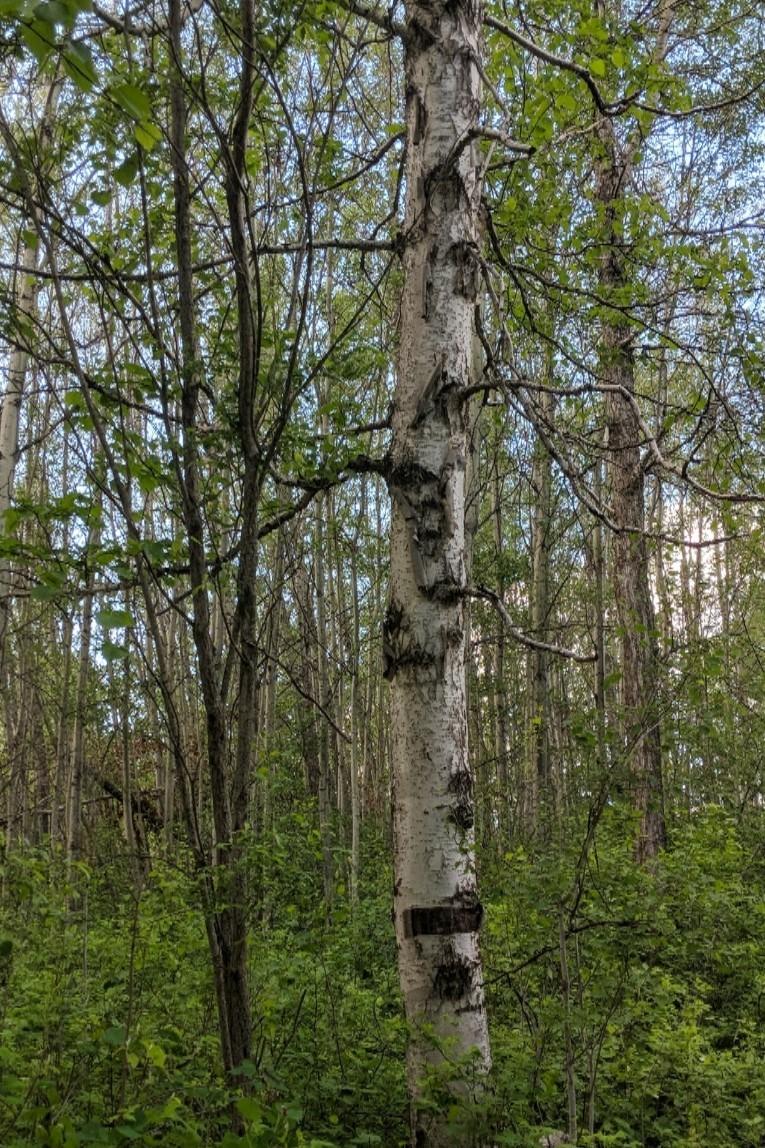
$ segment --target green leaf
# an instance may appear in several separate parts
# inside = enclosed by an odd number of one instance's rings
[[[105,629],[120,628],[124,628],[134,625],[134,619],[132,614],[126,610],[114,610],[106,609],[99,612],[97,616],[98,623]]]
[[[22,519],[23,515],[16,507],[9,507],[1,517],[2,527],[7,534],[11,534],[15,528]]]
[[[144,540],[142,544],[142,549],[144,553],[152,563],[160,564],[164,562],[167,556],[168,544],[162,541],[154,540]]]
[[[106,638],[102,645],[102,654],[107,662],[121,661],[127,658],[129,652],[126,646],[113,643]]]
[[[33,600],[44,602],[51,601],[57,598],[61,592],[61,586],[41,583],[33,587],[30,592],[30,596]]]
[[[64,69],[71,80],[83,91],[90,91],[97,82],[98,76],[88,46],[79,42],[67,44],[63,55]]]
[[[582,35],[603,42],[609,39],[609,33],[604,23],[597,17],[593,16],[581,22],[578,28],[578,32]]]
[[[110,93],[112,97],[121,108],[138,121],[149,120],[151,113],[151,105],[148,95],[140,88],[131,84],[121,84],[113,87]]]
[[[114,171],[114,178],[119,185],[123,187],[129,187],[133,182],[138,170],[138,155],[132,155],[123,161]]]
[[[154,1042],[149,1040],[144,1043],[145,1050],[147,1058],[153,1065],[160,1068],[164,1067],[166,1060],[166,1053],[159,1045]],[[158,1120],[164,1119],[169,1115],[175,1112],[179,1103],[176,1098],[172,1098],[176,1101],[174,1105],[170,1105],[170,1101],[165,1107],[164,1112],[157,1117]]]
[[[69,9],[59,0],[42,0],[42,2],[36,5],[33,11],[35,18],[51,25],[59,24],[71,26],[72,19],[72,15]]]
[[[117,1126],[116,1130],[125,1140],[137,1140],[143,1138],[143,1129],[139,1129],[127,1124],[124,1124]]]
[[[55,36],[51,25],[41,20],[33,20],[30,24],[22,23],[20,27],[20,35],[23,41],[33,54],[39,65],[43,66],[49,57],[55,45]]]
[[[161,138],[161,132],[159,128],[148,120],[136,125],[134,129],[134,136],[138,144],[147,151],[151,151]]]
[[[573,94],[567,91],[562,91],[556,97],[556,105],[559,110],[568,113],[573,113],[577,110],[578,102]]]
[[[262,1107],[256,1100],[250,1097],[241,1097],[236,1100],[236,1107],[238,1111],[244,1118],[248,1122],[254,1122],[262,1117]]]
[[[589,62],[589,69],[593,76],[600,78],[606,77],[607,69],[606,62],[602,59],[598,57],[592,57]]]
[[[127,1033],[125,1027],[121,1025],[115,1025],[105,1030],[102,1035],[101,1039],[106,1043],[114,1047],[119,1047],[125,1044],[127,1037]]]

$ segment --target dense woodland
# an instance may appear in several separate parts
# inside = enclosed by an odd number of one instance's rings
[[[459,1145],[754,1148],[765,1144],[765,559],[765,13],[757,0],[417,0],[376,7],[364,0],[0,0],[0,1143],[5,1147]]]

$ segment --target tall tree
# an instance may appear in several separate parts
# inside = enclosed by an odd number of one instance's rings
[[[635,125],[621,141],[612,117],[600,114],[595,135],[601,147],[596,157],[595,192],[602,227],[599,281],[608,310],[602,322],[599,377],[605,393],[611,507],[616,528],[613,544],[613,581],[621,644],[621,695],[632,801],[641,819],[635,853],[641,862],[656,856],[666,839],[663,791],[661,737],[658,703],[659,657],[649,573],[649,558],[645,521],[645,467],[641,449],[644,439],[636,396],[634,331],[621,310],[625,292],[630,288],[625,229],[625,206],[637,155],[646,133]],[[657,27],[651,62],[656,68],[663,64],[676,5],[672,0],[661,0],[656,11]],[[596,0],[596,15],[605,23],[614,18],[605,0]]]
[[[474,314],[479,268],[481,172],[477,142],[481,94],[481,4],[471,0],[407,4],[405,44],[407,138],[404,279],[389,479],[392,507],[390,598],[384,625],[385,673],[391,683],[395,897],[394,907],[400,977],[412,1036],[409,1058],[409,1085],[414,1100],[413,1143],[432,1148],[447,1142],[446,1117],[417,1107],[428,1065],[476,1053],[481,1070],[489,1070],[490,1054],[478,937],[481,918],[473,856],[473,780],[468,756],[465,659],[466,619],[465,479],[468,447],[465,393],[471,378]]]

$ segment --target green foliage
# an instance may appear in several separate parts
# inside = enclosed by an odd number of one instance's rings
[[[81,864],[68,877],[61,863],[42,854],[11,855],[2,867],[7,895],[0,914],[0,1141],[9,1148],[35,1144],[64,1148],[94,1144],[207,1148],[265,1148],[399,1142],[406,1108],[403,1077],[404,1039],[388,914],[383,908],[390,878],[387,866],[369,865],[373,899],[352,915],[348,903],[340,904],[330,927],[317,907],[312,857],[299,849],[308,820],[296,817],[286,844],[275,834],[272,864],[287,871],[270,891],[266,923],[262,904],[252,906],[251,961],[255,1023],[252,1062],[242,1066],[240,1086],[222,1079],[207,951],[193,872],[157,861],[143,890],[131,890],[128,870],[119,859],[97,872]],[[247,845],[248,865],[261,867],[263,857],[255,845]],[[229,1130],[234,1107],[245,1125],[236,1135]]]
[[[594,1092],[594,1135],[580,1137],[581,1144],[687,1148],[694,1144],[760,1145],[765,1118],[765,1088],[760,1068],[765,1048],[759,1016],[765,934],[765,914],[762,909],[764,870],[757,854],[762,845],[720,809],[712,808],[676,828],[672,847],[649,872],[634,866],[631,820],[609,808],[584,865],[578,852],[540,857],[532,864],[522,850],[508,855],[487,880],[488,920],[484,943],[492,1016],[499,1019],[493,1031],[499,1117],[509,1117],[508,1144],[529,1144],[530,1128],[565,1128],[564,1033],[569,1026],[575,1051],[579,1123],[586,1130],[587,1095]],[[565,923],[571,988],[568,1003],[561,992],[559,928],[562,914]]]
[[[68,876],[59,861],[40,854],[11,855],[2,866],[6,894],[0,918],[0,1135],[9,1148],[117,1145],[239,1148],[406,1143],[405,1040],[389,915],[390,875],[384,840],[369,825],[364,839],[360,905],[353,911],[340,886],[331,921],[320,902],[319,841],[310,804],[276,816],[273,834],[242,844],[252,888],[250,947],[254,1021],[253,1054],[234,1085],[221,1077],[212,987],[194,876],[181,864],[156,861],[146,886],[136,892],[119,856],[95,870],[80,864]],[[483,861],[485,976],[491,1014],[495,1071],[492,1089],[481,1092],[469,1061],[461,1067],[462,1099],[456,1099],[444,1072],[434,1071],[420,1101],[425,1108],[448,1109],[455,1146],[478,1142],[482,1131],[498,1144],[529,1148],[545,1130],[565,1128],[564,1040],[567,1028],[573,1041],[581,1145],[680,1148],[712,1143],[722,1148],[760,1145],[765,1119],[761,1001],[765,988],[765,884],[761,832],[713,807],[675,826],[671,848],[650,872],[634,866],[632,818],[614,807],[607,808],[584,860],[580,849],[584,827],[572,825],[570,848],[532,854],[520,849]],[[561,990],[559,930],[563,913],[571,986],[567,1003]],[[594,1081],[594,1133],[587,1134],[588,1094]],[[235,1133],[229,1128],[233,1109],[244,1123]]]

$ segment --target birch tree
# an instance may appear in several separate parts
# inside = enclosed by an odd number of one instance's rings
[[[481,916],[473,860],[473,784],[467,746],[465,651],[465,488],[467,432],[464,392],[469,383],[479,259],[480,166],[476,142],[480,104],[481,5],[473,0],[408,4],[405,41],[407,150],[404,279],[389,481],[392,504],[390,599],[384,625],[384,671],[391,683],[395,891],[395,919],[400,977],[412,1036],[409,1059],[409,1083],[414,1102],[413,1143],[435,1147],[449,1140],[444,1118],[416,1108],[427,1065],[476,1053],[481,1070],[489,1070],[490,1054],[478,938]]]

